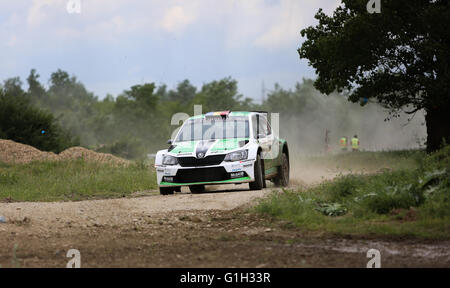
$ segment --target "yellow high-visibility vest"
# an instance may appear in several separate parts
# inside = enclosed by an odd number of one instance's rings
[[[340,139],[340,144],[341,148],[346,148],[347,146],[347,139],[344,137]]]
[[[359,139],[357,138],[353,138],[351,142],[352,144],[352,148],[355,149],[359,149]]]

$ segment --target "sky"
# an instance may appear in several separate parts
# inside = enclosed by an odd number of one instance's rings
[[[338,0],[90,0],[0,0],[0,81],[19,75],[24,83],[33,67],[41,76],[40,80],[46,85],[51,73],[61,69],[76,77],[100,99],[108,93],[116,96],[133,85],[153,82],[159,85],[165,83],[171,89],[186,78],[196,86],[226,77],[232,77],[238,81],[240,93],[247,97],[255,98],[256,102],[261,100],[262,82],[268,92],[276,82],[285,88],[292,88],[304,78],[315,78],[315,73],[305,60],[300,60],[297,51],[303,40],[300,34],[301,29],[317,23],[313,16],[321,7],[328,15],[340,4]]]

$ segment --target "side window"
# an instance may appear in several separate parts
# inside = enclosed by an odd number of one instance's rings
[[[271,135],[272,133],[271,127],[269,122],[267,120],[267,135]]]
[[[271,130],[270,126],[265,117],[253,115],[252,117],[253,129],[253,134],[255,137],[256,138],[258,133],[264,137],[265,137],[271,134]],[[257,124],[259,127],[259,129],[257,129]]]
[[[252,128],[253,136],[256,140],[257,138],[257,131],[258,133],[257,124],[257,119],[256,115],[252,115],[251,122],[252,120]]]
[[[268,135],[267,130],[267,122],[265,118],[263,117],[259,117],[259,126],[260,134],[264,134],[262,135],[266,136]]]

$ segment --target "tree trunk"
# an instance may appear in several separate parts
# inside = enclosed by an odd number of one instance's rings
[[[426,109],[426,115],[425,117],[427,129],[427,152],[429,153],[437,150],[441,148],[444,143],[450,144],[450,107],[443,105],[443,106]]]

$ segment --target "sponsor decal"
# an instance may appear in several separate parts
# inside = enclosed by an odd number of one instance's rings
[[[174,177],[171,177],[165,176],[164,179],[165,182],[174,182]]]
[[[242,170],[241,172],[237,172],[233,173],[230,174],[231,178],[239,178],[244,176],[244,172]]]

